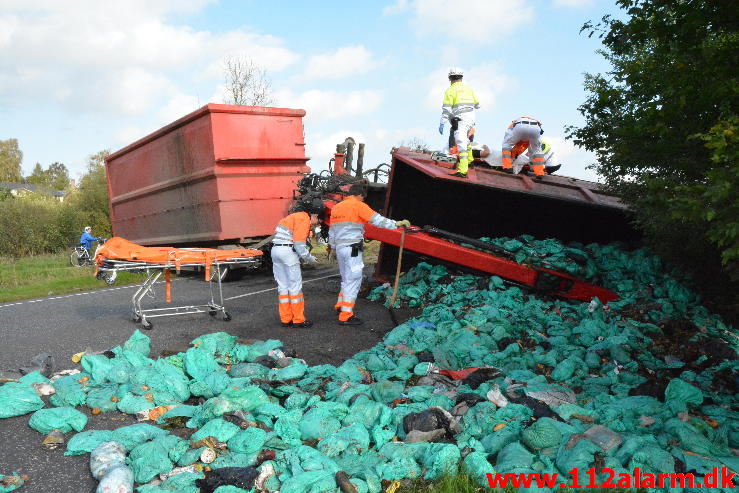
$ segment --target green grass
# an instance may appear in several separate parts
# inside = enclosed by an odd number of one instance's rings
[[[17,259],[0,258],[0,302],[6,302],[99,289],[108,287],[103,281],[97,280],[94,276],[94,267],[72,267],[69,260],[69,252],[56,254],[42,255]],[[140,276],[126,273],[120,273],[116,281],[116,285],[122,285],[140,282]]]

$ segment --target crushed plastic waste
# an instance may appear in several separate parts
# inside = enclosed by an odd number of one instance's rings
[[[47,449],[52,450],[59,448],[64,445],[65,439],[64,435],[60,430],[56,429],[47,434],[47,435],[42,442],[42,447]]]
[[[19,488],[29,481],[29,477],[26,475],[19,475],[15,473],[11,475],[4,475],[0,474],[0,493],[8,493],[15,490]]]
[[[97,489],[98,493],[108,492],[125,493],[132,493],[134,482],[133,472],[126,464],[126,450],[120,443],[113,441],[100,443],[91,453],[90,460],[90,467],[92,476],[99,481]]]
[[[251,489],[254,485],[259,473],[254,467],[225,467],[218,469],[214,469],[206,473],[204,478],[195,481],[195,485],[199,488],[202,493],[213,493],[218,488],[222,486],[233,486],[245,489]]]
[[[564,245],[555,241],[525,238],[488,240],[511,252],[518,261],[557,268],[612,289],[620,298],[606,306],[596,300],[584,304],[537,296],[496,278],[452,273],[444,267],[420,263],[399,280],[398,303],[421,308],[421,314],[394,328],[376,345],[339,364],[310,366],[295,355],[287,356],[280,340],[258,341],[248,345],[225,333],[207,334],[194,340],[189,350],[152,360],[147,336],[138,332],[107,353],[80,355],[80,369],[47,377],[36,371],[0,386],[0,417],[35,413],[30,420],[40,430],[82,430],[85,426],[74,408],[94,406],[102,412],[124,412],[144,421],[114,430],[86,430],[69,437],[65,455],[91,453],[110,442],[117,443],[116,462],[141,493],[181,492],[210,491],[266,490],[286,493],[312,491],[379,493],[384,485],[410,478],[434,479],[463,467],[484,486],[486,472],[568,472],[574,468],[609,467],[625,472],[638,466],[650,472],[694,471],[699,477],[722,465],[736,470],[739,435],[736,383],[739,336],[712,313],[646,250],[627,251],[615,245]],[[54,386],[47,409],[35,390],[41,383]],[[389,295],[389,288],[381,286],[369,296],[378,301]]]
[[[51,376],[55,368],[55,364],[53,356],[47,353],[39,353],[30,359],[29,366],[20,368],[20,372],[25,375],[35,372],[38,372],[47,378]]]

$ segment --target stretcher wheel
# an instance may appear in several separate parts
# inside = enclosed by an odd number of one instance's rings
[[[153,324],[144,318],[141,319],[142,328],[146,330],[150,330],[153,328]]]
[[[223,318],[224,321],[230,321],[232,319],[231,315],[227,312],[224,311]]]

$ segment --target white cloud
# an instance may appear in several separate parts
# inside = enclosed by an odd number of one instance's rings
[[[524,0],[513,2],[509,0],[457,0],[451,3],[446,0],[413,0],[409,2],[401,0],[383,10],[384,15],[394,15],[408,11],[412,12],[411,24],[418,35],[438,37],[442,32],[444,37],[451,36],[459,43],[488,43],[500,38],[506,37],[533,19],[534,8]],[[460,29],[460,25],[466,25],[462,29],[463,35],[456,36],[453,34]]]
[[[61,0],[42,2],[6,2],[0,20],[0,104],[22,105],[30,101],[41,102],[50,101],[78,111],[123,112],[130,114],[143,114],[174,93],[181,92],[180,86],[195,80],[222,79],[224,56],[246,54],[270,71],[282,70],[297,59],[297,55],[285,47],[282,39],[253,32],[245,27],[221,33],[195,30],[188,26],[167,22],[167,15],[198,11],[211,0],[137,0],[115,3],[84,0]]]
[[[282,107],[301,108],[306,110],[306,121],[314,123],[328,120],[368,114],[374,111],[382,103],[383,97],[381,91],[371,90],[345,91],[333,91],[311,90],[296,94],[289,90],[275,91],[276,104]]]
[[[405,12],[409,7],[408,0],[397,0],[396,3],[385,7],[383,10],[383,15],[389,16],[392,15],[396,15]]]
[[[350,46],[340,48],[334,52],[313,56],[309,60],[306,68],[303,74],[303,78],[308,79],[321,79],[325,78],[334,79],[364,73],[376,67],[378,63],[374,58],[371,52],[362,45]]]
[[[464,83],[470,86],[474,91],[481,105],[481,110],[489,111],[494,107],[497,97],[515,83],[514,79],[504,73],[500,64],[493,62],[487,62],[482,64],[468,68],[462,68],[465,70]],[[426,78],[428,91],[423,105],[430,109],[440,109],[444,93],[449,86],[448,75],[448,66],[436,70]]]
[[[554,0],[552,4],[556,7],[570,7],[577,8],[588,7],[593,5],[593,0]]]

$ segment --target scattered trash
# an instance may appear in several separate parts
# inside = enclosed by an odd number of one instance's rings
[[[84,429],[74,408],[92,404],[102,412],[121,411],[144,421],[111,431],[90,429],[69,437],[66,455],[90,453],[111,440],[120,444],[117,459],[141,493],[188,492],[216,490],[329,491],[380,493],[384,484],[396,485],[413,478],[435,479],[464,467],[484,486],[486,472],[566,471],[609,467],[622,472],[638,467],[650,472],[696,471],[699,477],[719,463],[734,467],[739,443],[736,384],[738,339],[734,330],[699,304],[700,300],[662,269],[658,259],[641,250],[627,252],[611,245],[568,245],[522,237],[512,240],[485,240],[510,249],[517,261],[544,262],[584,279],[596,279],[621,297],[607,306],[541,298],[496,278],[453,273],[446,268],[420,263],[408,271],[399,283],[398,302],[421,309],[419,315],[392,329],[376,346],[360,352],[342,364],[309,366],[295,355],[287,356],[280,340],[250,341],[248,345],[225,333],[204,334],[187,350],[151,360],[149,338],[140,333],[105,354],[82,354],[80,370],[46,377],[38,370],[0,386],[0,416],[33,413],[32,423],[46,422],[49,429]],[[49,389],[44,383],[54,387],[47,409],[35,389]],[[371,296],[379,300],[386,294],[380,286]]]
[[[584,435],[606,452],[608,452],[612,449],[619,446],[622,442],[621,436],[604,426],[600,425],[595,425],[585,430]]]
[[[43,382],[33,382],[32,386],[34,390],[40,397],[45,396],[53,395],[56,391],[51,383]]]
[[[55,364],[53,356],[47,353],[40,353],[31,358],[30,362],[28,367],[20,368],[20,372],[24,375],[26,375],[37,371],[47,378],[51,376],[54,371]]]
[[[29,477],[26,475],[19,475],[15,474],[9,475],[0,475],[0,492],[4,493],[8,493],[17,489],[29,481]]]
[[[97,489],[97,493],[109,492],[122,493],[133,493],[134,477],[130,468],[126,466],[126,458],[124,446],[117,442],[112,441],[99,444],[91,453],[90,462],[91,473],[95,479],[100,480]]]
[[[195,485],[200,489],[201,493],[212,493],[219,487],[228,485],[250,490],[255,486],[255,480],[259,477],[259,473],[254,467],[223,467],[225,468],[214,469],[205,473],[205,478],[196,480]]]
[[[504,409],[508,404],[508,399],[502,394],[498,385],[494,384],[492,388],[487,392],[486,396],[488,400],[497,406]]]
[[[64,435],[61,430],[55,429],[46,436],[42,442],[42,447],[47,449],[52,450],[59,448],[64,445],[65,439]]]

